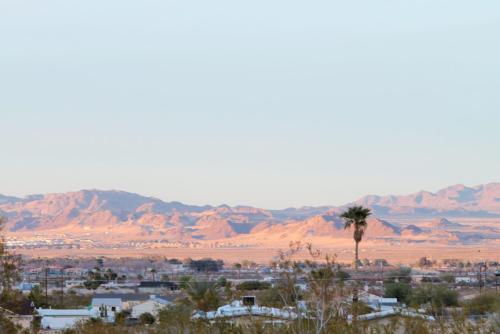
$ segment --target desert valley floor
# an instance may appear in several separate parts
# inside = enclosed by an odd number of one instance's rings
[[[19,250],[18,253],[32,257],[85,257],[89,256],[124,257],[158,256],[183,259],[189,257],[195,259],[207,257],[221,259],[229,263],[237,262],[247,259],[258,263],[267,264],[278,256],[280,251],[287,251],[287,246],[279,247],[237,248],[167,248],[145,249],[53,249]],[[484,246],[473,245],[467,246],[457,246],[439,245],[433,246],[411,245],[377,245],[370,242],[360,246],[360,257],[372,259],[383,258],[393,263],[414,263],[424,255],[434,260],[440,260],[454,258],[462,258],[470,261],[487,260],[500,260],[500,244]],[[353,255],[353,243],[347,241],[333,247],[317,245],[323,253],[336,254],[337,261],[345,263],[352,261]],[[297,255],[297,258],[306,259],[311,258],[307,252],[303,251]]]

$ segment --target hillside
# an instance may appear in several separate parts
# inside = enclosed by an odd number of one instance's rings
[[[75,192],[29,196],[24,198],[0,196],[0,212],[8,218],[6,229],[9,235],[54,234],[89,236],[102,240],[153,239],[158,238],[181,242],[224,240],[235,242],[261,242],[265,240],[297,240],[321,238],[351,238],[352,232],[344,229],[342,221],[338,215],[347,205],[339,207],[310,207],[269,210],[245,206],[232,207],[223,205],[217,207],[188,205],[178,202],[165,202],[159,199],[121,191],[84,190]],[[442,217],[468,216],[500,217],[500,183],[491,183],[474,187],[454,186],[443,189],[435,193],[425,192],[401,196],[366,196],[354,203],[372,207],[375,213],[370,219],[366,238],[374,240],[431,240],[440,238],[451,243],[463,240],[484,240],[483,236],[495,236],[498,231],[496,226],[483,227],[474,226],[474,234],[467,234],[467,226],[449,220]],[[418,226],[414,225],[400,226],[396,223],[391,223],[391,217],[402,217],[412,218],[425,217]]]
[[[463,185],[455,185],[440,190],[435,193],[423,191],[408,195],[398,196],[392,195],[386,196],[368,195],[356,201],[355,203],[373,208],[376,214],[383,216],[399,215],[422,216],[468,216],[483,217],[500,216],[500,183],[488,183],[490,184],[480,185],[473,187],[467,187]]]

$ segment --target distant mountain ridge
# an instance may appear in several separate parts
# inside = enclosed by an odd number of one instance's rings
[[[410,215],[433,216],[443,215],[452,216],[500,216],[500,183],[488,183],[490,184],[480,185],[473,187],[469,187],[459,184],[442,189],[434,193],[426,191],[422,191],[413,194],[400,196],[391,195],[385,196],[369,195],[358,199],[355,203],[373,208],[376,214],[384,216]]]
[[[111,240],[115,235],[124,238],[159,238],[171,240],[188,241],[253,239],[257,240],[274,237],[281,240],[288,238],[349,238],[352,232],[344,230],[339,213],[349,205],[356,204],[371,207],[375,214],[370,218],[367,239],[427,238],[435,234],[453,241],[458,238],[454,230],[464,227],[441,217],[467,216],[474,217],[500,217],[500,182],[472,187],[458,185],[446,188],[434,193],[422,191],[414,194],[401,196],[366,196],[352,203],[337,207],[332,206],[291,208],[280,210],[269,210],[246,206],[203,206],[189,205],[178,202],[165,202],[159,199],[123,191],[83,190],[75,192],[35,195],[20,198],[0,195],[0,213],[8,218],[7,230],[10,234],[29,233],[56,233],[72,235],[94,235]],[[432,220],[427,225],[419,226],[398,226],[389,222],[391,217],[414,217],[424,216]]]

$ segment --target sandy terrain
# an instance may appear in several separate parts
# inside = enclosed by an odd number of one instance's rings
[[[229,263],[236,262],[246,259],[260,263],[268,263],[279,254],[279,250],[287,250],[286,246],[281,247],[243,248],[172,248],[138,249],[58,249],[17,250],[18,253],[33,257],[84,257],[91,256],[124,257],[128,256],[133,257],[150,256],[152,255],[183,259],[188,257],[195,258],[211,257],[224,260]],[[500,245],[493,244],[486,246],[457,246],[452,247],[445,245],[428,246],[416,245],[391,245],[361,244],[360,251],[360,258],[367,258],[371,259],[384,258],[393,263],[413,263],[423,256],[438,260],[449,258],[458,258],[471,261],[475,261],[483,259],[492,260],[500,260]],[[339,262],[351,262],[353,257],[353,245],[343,244],[333,247],[318,247],[321,251],[336,254]],[[304,252],[298,256],[304,258],[309,258],[308,253]]]

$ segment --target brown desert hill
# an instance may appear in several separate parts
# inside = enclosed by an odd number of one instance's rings
[[[430,215],[445,214],[451,216],[500,216],[500,183],[490,183],[473,187],[467,187],[461,184],[448,187],[440,190],[435,193],[424,191],[408,195],[397,196],[393,195],[385,196],[369,195],[361,198],[354,203],[374,208],[375,213],[383,216],[388,215],[408,214],[417,215]]]
[[[196,206],[175,202],[164,202],[156,198],[120,191],[84,190],[75,192],[41,195],[33,195],[23,198],[0,196],[0,213],[8,218],[6,229],[11,235],[41,233],[48,235],[62,233],[75,236],[93,233],[99,238],[107,239],[119,234],[122,238],[165,239],[175,241],[214,240],[258,240],[265,237],[281,239],[298,240],[306,238],[352,238],[352,231],[344,230],[344,224],[339,215],[346,206],[338,207],[331,206],[292,208],[281,210],[269,210],[247,206]],[[493,215],[500,210],[500,184],[493,183],[475,187],[455,186],[446,188],[435,193],[423,192],[405,196],[367,196],[357,202],[375,209],[368,222],[367,239],[402,238],[432,239],[439,238],[472,238],[465,234],[449,233],[467,226],[444,219],[442,212],[459,212],[469,214],[473,217],[479,212]],[[391,216],[419,217],[422,212],[431,213],[431,217],[426,217],[423,224],[400,226],[392,222]],[[478,230],[474,233],[494,233],[494,227]]]
[[[257,226],[252,231],[253,234],[282,237],[283,235],[292,236],[296,239],[301,239],[313,237],[323,237],[327,236],[333,238],[352,238],[352,231],[344,229],[344,223],[340,217],[336,215],[318,215],[302,221],[292,221],[282,224],[262,224]],[[377,218],[368,218],[368,226],[366,234],[366,238],[381,237],[395,237],[400,235],[400,229],[392,224]]]
[[[198,220],[196,224],[193,228],[193,233],[192,233],[195,238],[206,240],[214,240],[228,238],[236,236],[238,234],[232,227],[228,220],[215,215],[207,215],[209,216],[204,216]]]
[[[436,218],[429,221],[427,221],[421,224],[421,226],[430,228],[435,229],[441,229],[445,230],[450,229],[458,229],[466,227],[467,226],[459,223],[453,222],[445,218]]]
[[[0,205],[0,210],[6,213],[9,221],[7,227],[10,231],[27,230],[51,230],[65,228],[72,228],[77,229],[86,227],[101,228],[108,226],[115,226],[132,221],[139,222],[144,221],[143,216],[161,215],[165,216],[179,212],[195,213],[205,211],[211,207],[204,207],[185,205],[178,202],[171,202],[167,203],[155,198],[141,196],[136,194],[120,191],[83,190],[76,192],[52,194],[34,196]]]

